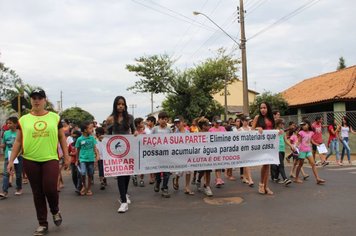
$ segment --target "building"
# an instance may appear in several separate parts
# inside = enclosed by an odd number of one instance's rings
[[[243,85],[242,80],[237,79],[232,83],[227,85],[227,103],[228,113],[231,114],[238,114],[243,112]],[[225,106],[225,98],[224,89],[217,93],[217,94],[213,95],[214,99],[218,102],[223,106]],[[249,102],[250,104],[254,102],[256,98],[256,97],[259,93],[255,91],[251,90],[249,90]]]
[[[289,105],[289,114],[292,115],[319,112],[337,112],[356,111],[356,65],[336,71],[324,74],[304,80],[301,82],[282,92],[282,96],[285,98]]]

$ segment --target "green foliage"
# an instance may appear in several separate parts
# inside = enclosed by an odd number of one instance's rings
[[[250,107],[250,113],[253,117],[259,113],[259,105],[263,102],[268,102],[271,106],[273,111],[274,110],[278,110],[282,116],[283,115],[284,115],[288,109],[288,104],[286,100],[284,99],[280,93],[275,93],[274,95],[271,91],[267,91],[257,96],[254,102]]]
[[[72,123],[80,125],[82,122],[87,121],[93,121],[95,117],[88,112],[84,110],[79,107],[73,107],[65,110],[61,113],[61,118],[70,120]]]
[[[339,59],[339,63],[337,67],[337,71],[338,70],[346,68],[346,66],[345,61],[343,57],[340,57]]]
[[[20,87],[24,85],[22,79],[17,75],[15,71],[10,68],[5,66],[4,63],[0,63],[0,101],[9,101],[10,99],[18,95],[17,94],[16,87]]]
[[[128,90],[133,90],[136,94],[137,92],[144,93],[155,93],[153,94],[164,93],[170,91],[170,86],[169,86],[174,78],[175,74],[172,68],[174,62],[168,55],[164,54],[164,55],[143,56],[135,59],[136,64],[132,65],[126,65],[126,69],[131,72],[135,72],[135,75],[141,79],[136,81],[134,86],[128,88]]]
[[[171,117],[179,115],[183,116],[185,119],[190,121],[197,117],[204,116],[211,119],[214,116],[222,114],[224,112],[224,108],[219,103],[214,100],[212,95],[220,91],[224,86],[224,80],[227,78],[235,78],[235,74],[237,71],[238,60],[233,59],[231,55],[226,55],[224,50],[220,49],[218,52],[216,57],[207,59],[207,60],[197,65],[193,68],[177,74],[177,75],[174,81],[171,85],[173,92],[169,93],[162,105]],[[230,79],[227,83],[232,83],[234,79]]]

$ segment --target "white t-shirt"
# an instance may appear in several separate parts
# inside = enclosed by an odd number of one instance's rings
[[[99,160],[102,160],[103,158],[103,151],[105,147],[104,143],[101,141],[100,142],[97,138],[96,148],[98,149],[99,156]]]
[[[250,131],[253,129],[249,126],[247,126],[246,129],[244,127],[240,127],[237,131]]]
[[[342,138],[349,137],[350,128],[348,127],[346,127],[342,126],[341,129],[341,136]]]

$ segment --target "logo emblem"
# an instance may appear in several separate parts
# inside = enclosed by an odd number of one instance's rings
[[[37,131],[44,131],[47,127],[47,123],[44,121],[38,121],[34,123],[34,129]]]
[[[108,141],[106,146],[108,154],[112,157],[115,158],[120,158],[124,157],[129,153],[130,149],[130,144],[128,140],[123,136],[112,136]]]

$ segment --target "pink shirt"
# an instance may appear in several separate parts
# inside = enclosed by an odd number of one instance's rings
[[[314,133],[313,131],[305,131],[303,130],[298,133],[298,134],[301,138],[301,142],[299,146],[299,150],[302,152],[307,152],[311,151],[311,140]]]
[[[215,128],[214,126],[210,128],[209,131],[210,132],[225,132],[226,131],[225,127],[221,126],[220,126],[217,128]]]
[[[297,135],[293,134],[292,134],[289,139],[291,144],[293,145],[297,143],[298,139]]]
[[[312,128],[314,132],[314,135],[312,137],[313,141],[314,141],[319,144],[323,143],[322,130],[322,124],[317,124],[315,121],[312,125]]]

